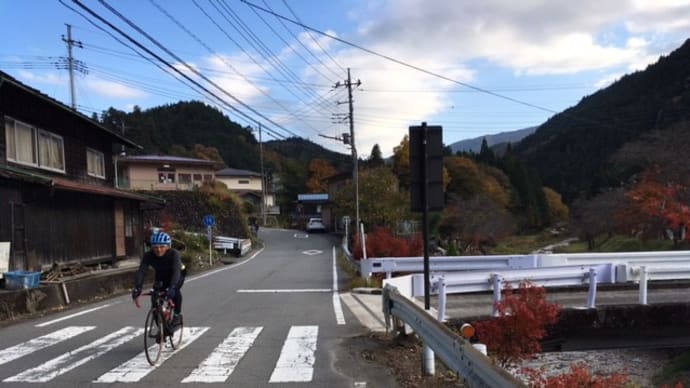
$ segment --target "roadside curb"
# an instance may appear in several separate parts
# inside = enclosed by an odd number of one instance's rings
[[[360,287],[356,287],[351,290],[352,293],[359,294],[364,294],[381,295],[382,293],[382,289],[380,288]]]

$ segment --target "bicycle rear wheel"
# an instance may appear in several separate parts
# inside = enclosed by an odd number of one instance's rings
[[[169,342],[172,348],[175,349],[181,345],[183,334],[183,326],[184,326],[182,317],[180,317],[180,322],[179,326],[173,327],[172,324],[172,318],[170,321],[168,326],[172,331],[171,333],[167,333]]]
[[[151,366],[155,365],[159,359],[161,354],[164,342],[162,339],[163,332],[161,323],[163,322],[163,318],[160,309],[156,308],[151,308],[148,313],[145,321],[144,338],[144,344],[146,357]]]

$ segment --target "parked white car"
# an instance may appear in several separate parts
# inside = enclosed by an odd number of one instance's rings
[[[321,232],[325,232],[326,228],[321,218],[311,218],[307,221],[305,230],[310,233]]]

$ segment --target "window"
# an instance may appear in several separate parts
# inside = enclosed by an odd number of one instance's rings
[[[193,174],[193,180],[196,182],[201,182],[202,180],[202,175],[200,174]]]
[[[175,173],[168,173],[162,172],[158,174],[159,183],[163,184],[174,183],[175,183]]]
[[[179,176],[179,183],[182,184],[191,184],[192,182],[192,178],[191,174],[186,174],[180,173]]]
[[[92,176],[105,179],[105,172],[104,153],[88,148],[87,149],[87,174]]]
[[[238,179],[238,184],[248,184],[251,182],[248,180],[244,179],[240,179],[239,181]]]
[[[30,165],[49,170],[61,172],[65,172],[64,151],[64,142],[62,137],[47,131],[38,129],[29,125],[10,118],[6,116],[5,121],[7,152],[7,160],[22,164]]]
[[[211,182],[213,180],[213,176],[210,174],[204,174],[203,177],[203,181],[206,182]]]

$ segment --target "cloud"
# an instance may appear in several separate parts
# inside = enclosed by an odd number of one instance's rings
[[[668,48],[668,42],[677,46],[686,38],[686,32],[690,27],[690,5],[685,1],[630,0],[613,2],[583,0],[575,2],[486,0],[481,2],[408,0],[383,0],[355,5],[351,14],[358,23],[353,36],[348,35],[347,39],[371,50],[459,81],[471,83],[482,74],[480,68],[473,68],[473,63],[488,63],[511,72],[518,77],[569,75],[588,73],[610,74],[601,78],[596,87],[606,86],[625,72],[639,70],[656,61],[660,52]],[[355,92],[355,121],[360,154],[369,152],[374,143],[378,143],[384,155],[389,155],[407,131],[407,127],[448,109],[452,99],[445,91],[459,86],[402,66],[356,49],[349,48],[337,54],[338,60],[353,68],[353,75],[363,80],[362,92]],[[371,95],[366,92],[367,88],[394,90],[418,88],[437,91],[413,96],[402,94]]]
[[[147,97],[149,94],[139,89],[127,86],[119,82],[108,81],[92,77],[88,77],[83,82],[83,86],[88,90],[98,96],[120,99],[139,99]]]

